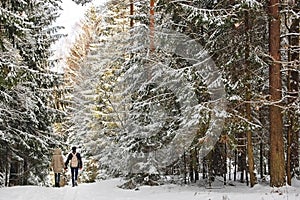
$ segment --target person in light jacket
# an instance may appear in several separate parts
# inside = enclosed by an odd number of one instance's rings
[[[55,148],[53,154],[51,164],[51,168],[53,169],[55,181],[55,187],[60,187],[60,176],[63,171],[64,167],[64,162],[61,149],[57,148]]]

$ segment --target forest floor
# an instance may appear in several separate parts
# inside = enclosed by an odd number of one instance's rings
[[[272,188],[266,185],[258,184],[252,188],[247,187],[245,184],[239,184],[227,186],[207,188],[198,184],[188,185],[181,185],[167,184],[159,186],[142,186],[135,190],[130,190],[120,189],[118,186],[125,182],[120,179],[112,179],[108,180],[104,180],[96,183],[86,184],[80,184],[76,187],[67,186],[59,188],[32,186],[19,186],[4,188],[0,188],[0,200],[82,200],[160,200],[300,200],[300,181],[294,181],[293,186],[286,186],[279,188]]]

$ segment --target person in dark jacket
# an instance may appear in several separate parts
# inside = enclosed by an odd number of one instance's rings
[[[72,185],[73,187],[78,185],[77,181],[78,177],[78,172],[79,168],[81,171],[82,167],[82,161],[80,153],[76,152],[76,147],[72,147],[72,152],[69,154],[65,163],[65,168],[66,170],[70,162],[71,173],[72,179]]]

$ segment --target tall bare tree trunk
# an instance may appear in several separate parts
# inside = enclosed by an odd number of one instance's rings
[[[299,152],[298,154],[299,146],[299,130],[297,130],[298,123],[299,119],[295,113],[296,111],[293,105],[293,103],[297,100],[298,96],[299,88],[299,69],[297,65],[297,61],[299,61],[299,36],[295,33],[299,33],[299,18],[293,20],[289,32],[292,35],[289,35],[289,45],[290,47],[288,52],[289,62],[289,67],[287,85],[289,98],[288,99],[288,122],[287,145],[287,168],[286,166],[287,172],[287,183],[291,186],[291,180],[294,174],[295,173],[299,173],[298,169],[299,167]]]
[[[269,26],[269,51],[272,61],[269,67],[269,76],[270,108],[269,114],[270,124],[270,179],[270,186],[280,187],[284,185],[285,181],[285,166],[284,153],[283,130],[282,112],[280,105],[282,94],[281,90],[282,88],[281,78],[280,49],[280,21],[279,4],[279,0],[269,0],[269,15],[270,19]]]
[[[251,98],[251,87],[250,83],[251,77],[250,67],[251,69],[249,58],[250,60],[250,40],[249,31],[250,27],[249,20],[249,12],[245,10],[245,30],[246,40],[245,57],[246,79],[247,83],[246,84],[246,117],[249,122],[253,121],[252,120],[251,111],[251,102],[250,104]],[[252,137],[252,133],[249,125],[249,127],[246,132],[247,138],[247,147],[248,165],[248,169],[250,176],[250,186],[252,187],[255,185],[256,181],[256,177],[254,171],[254,159],[253,150]]]

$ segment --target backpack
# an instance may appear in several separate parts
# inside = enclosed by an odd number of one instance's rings
[[[71,165],[70,163],[71,167],[78,167],[78,162],[77,153],[74,154],[73,152],[72,154]]]

